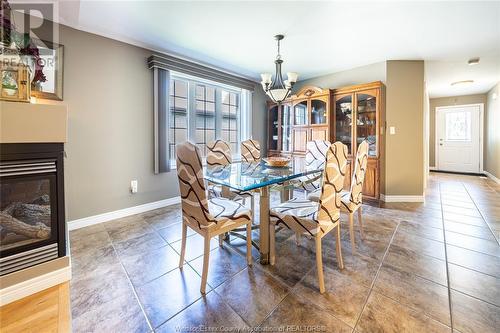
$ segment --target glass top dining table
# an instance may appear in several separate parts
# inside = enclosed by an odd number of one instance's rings
[[[264,161],[252,162],[238,162],[229,164],[225,166],[206,166],[204,170],[204,176],[207,181],[215,184],[222,185],[224,194],[224,190],[234,189],[240,191],[253,191],[260,193],[259,208],[260,218],[259,235],[260,241],[259,245],[260,257],[260,262],[266,265],[269,261],[269,210],[270,204],[269,189],[278,184],[283,185],[278,188],[282,191],[282,200],[287,200],[290,196],[290,188],[286,186],[295,179],[305,176],[319,174],[323,171],[320,163],[314,162],[307,165],[304,158],[300,157],[293,157],[286,167],[272,167],[267,165]]]

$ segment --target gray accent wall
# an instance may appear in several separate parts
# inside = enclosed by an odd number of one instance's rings
[[[61,26],[59,34],[60,43],[65,46],[64,73],[64,102],[40,101],[38,103],[62,103],[68,105],[69,112],[68,141],[66,145],[65,174],[67,220],[73,220],[179,196],[176,171],[154,175],[153,96],[153,71],[147,68],[147,58],[152,55],[152,51],[96,35]],[[257,90],[254,92],[252,118],[254,137],[261,142],[265,142],[265,96]],[[132,195],[129,189],[131,180],[138,180],[138,193]]]

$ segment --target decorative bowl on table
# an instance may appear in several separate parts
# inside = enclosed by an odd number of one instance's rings
[[[263,161],[264,159],[266,165],[272,167],[287,167],[289,162],[290,162],[290,158],[286,157],[270,157],[268,158],[263,158]]]

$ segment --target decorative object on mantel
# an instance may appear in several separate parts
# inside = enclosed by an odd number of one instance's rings
[[[277,54],[275,62],[276,67],[276,71],[275,76],[273,81],[272,78],[272,74],[266,73],[261,74],[262,81],[261,82],[264,90],[271,99],[275,102],[279,104],[285,100],[290,94],[292,87],[297,80],[298,76],[297,73],[291,72],[287,72],[287,80],[283,81],[281,70],[281,66],[283,62],[281,58],[280,49],[280,41],[284,39],[284,35],[276,35],[275,38],[277,41]]]
[[[1,26],[0,54],[1,68],[8,67],[14,67],[21,63],[29,68],[28,88],[25,90],[31,90],[31,95],[38,98],[58,100],[62,100],[63,76],[63,46],[50,42],[40,40],[32,37],[27,33],[20,32],[16,29],[16,25],[11,14],[11,8],[7,0],[1,0],[0,22]],[[7,84],[7,94],[13,93],[13,84]],[[12,74],[5,73],[6,81],[11,82]],[[12,56],[17,54],[16,62],[11,61]],[[29,101],[30,97],[29,91],[27,100],[23,97],[22,101]],[[13,100],[18,101],[21,99],[5,98],[7,100]],[[2,94],[2,98],[6,95]]]
[[[0,59],[0,77],[1,81],[0,92],[0,100],[30,102],[30,83],[31,69],[24,63],[19,55],[14,43],[11,47],[6,48],[2,47],[2,51]]]

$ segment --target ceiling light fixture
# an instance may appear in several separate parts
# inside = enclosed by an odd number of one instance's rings
[[[470,84],[474,82],[473,80],[463,80],[461,81],[452,82],[451,85],[452,86],[453,86],[461,84]]]
[[[278,35],[274,36],[277,41],[277,54],[275,62],[276,67],[276,71],[275,76],[273,81],[271,73],[265,73],[261,74],[262,81],[261,82],[264,90],[271,99],[275,102],[279,104],[282,102],[290,95],[291,89],[296,81],[297,83],[298,74],[293,72],[287,72],[287,80],[284,81],[282,75],[281,70],[281,66],[283,62],[281,58],[280,49],[280,41],[284,39],[284,35]]]
[[[480,58],[478,57],[474,58],[472,58],[468,60],[468,65],[471,66],[479,64],[480,60]]]

